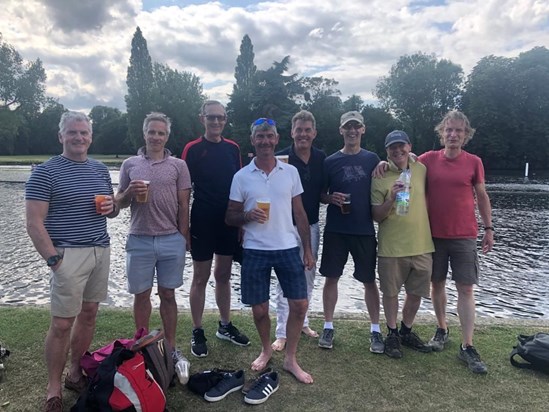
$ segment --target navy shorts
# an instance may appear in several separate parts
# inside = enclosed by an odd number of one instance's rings
[[[193,260],[198,261],[207,261],[212,260],[214,254],[229,256],[234,255],[238,245],[238,228],[226,225],[224,221],[225,217],[225,209],[214,211],[208,208],[193,206],[191,212],[190,228],[191,240],[191,255]]]
[[[270,292],[270,286],[271,270],[274,269],[285,298],[297,300],[300,299],[307,299],[307,285],[304,270],[304,266],[299,254],[299,247],[282,250],[268,250],[244,249],[243,254],[243,261],[241,269],[241,286],[242,302],[246,304],[253,305],[261,304],[269,300]]]
[[[343,274],[343,270],[347,262],[349,253],[353,256],[354,266],[354,278],[363,283],[371,283],[375,281],[375,275],[377,244],[375,236],[353,235],[330,232],[324,232],[323,241],[323,249],[321,261],[320,272],[323,277],[338,278]]]

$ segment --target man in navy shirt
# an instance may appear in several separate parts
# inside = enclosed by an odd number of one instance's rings
[[[297,168],[304,191],[301,196],[309,223],[312,251],[316,262],[319,245],[319,216],[320,196],[324,185],[323,176],[323,164],[326,157],[324,152],[312,146],[317,134],[315,118],[311,112],[303,110],[293,115],[291,134],[293,141],[292,145],[278,152],[276,154],[288,156],[288,162]],[[277,316],[276,338],[271,347],[279,352],[285,348],[286,340],[286,326],[289,310],[287,299],[283,295],[281,287],[277,284],[275,300]],[[314,285],[316,266],[305,270],[307,284],[308,300],[310,301]],[[318,337],[318,333],[310,328],[307,315],[303,322],[302,332],[306,335],[312,337]]]
[[[236,328],[230,321],[231,287],[230,281],[232,261],[238,242],[238,228],[227,226],[224,221],[233,176],[241,167],[240,149],[236,142],[225,138],[221,135],[227,120],[225,109],[219,101],[207,100],[202,105],[200,119],[205,128],[204,135],[186,144],[181,158],[186,161],[189,169],[193,186],[193,202],[191,210],[191,253],[193,261],[193,277],[190,293],[190,303],[193,326],[191,345],[191,351],[194,356],[203,357],[208,355],[207,341],[202,325],[202,319],[205,303],[205,291],[211,272],[213,258],[215,254],[215,265],[214,270],[216,302],[220,313],[220,321],[216,336],[221,339],[230,341],[240,346],[249,346],[249,339]]]

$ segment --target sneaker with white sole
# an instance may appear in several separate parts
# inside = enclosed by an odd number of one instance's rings
[[[328,349],[332,349],[333,347],[334,333],[334,329],[331,329],[325,328],[319,338],[318,346],[322,348]]]
[[[239,346],[247,346],[251,344],[248,337],[240,332],[230,321],[227,325],[223,325],[219,321],[219,326],[216,333],[216,337],[222,340],[226,340],[231,342]]]
[[[449,342],[449,329],[445,329],[438,327],[434,335],[427,344],[432,348],[433,351],[438,352],[442,351],[447,343]]]
[[[194,356],[199,357],[206,357],[208,354],[208,349],[206,343],[207,340],[204,334],[204,330],[200,328],[197,328],[192,331],[191,348],[191,352]]]
[[[244,400],[246,403],[254,405],[263,403],[274,393],[278,390],[279,386],[279,377],[277,372],[273,370],[273,372],[263,375],[258,379],[256,383],[245,396]]]
[[[375,332],[371,332],[370,341],[370,349],[369,347],[370,352],[378,354],[383,354],[384,352],[385,347],[383,337],[381,333],[377,332],[373,331]]]
[[[236,391],[240,390],[244,385],[245,379],[243,369],[233,373],[224,373],[223,378],[218,384],[206,392],[204,396],[204,399],[210,402],[215,402],[219,401],[223,399],[229,394]]]

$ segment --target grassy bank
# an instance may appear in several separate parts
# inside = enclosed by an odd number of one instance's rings
[[[476,330],[476,345],[490,370],[486,376],[472,375],[456,358],[459,341],[459,331],[456,325],[451,330],[451,342],[444,352],[429,354],[422,354],[404,349],[404,357],[399,360],[369,353],[367,340],[369,327],[366,321],[346,319],[336,321],[336,337],[333,351],[319,349],[316,340],[302,337],[299,349],[299,359],[304,368],[312,374],[315,380],[313,385],[298,384],[290,375],[281,370],[283,354],[278,353],[273,357],[272,366],[281,372],[281,388],[265,404],[252,407],[244,404],[241,392],[231,394],[220,402],[210,404],[179,385],[168,392],[168,407],[170,411],[224,411],[228,410],[309,411],[333,410],[338,411],[477,411],[494,410],[501,411],[546,410],[549,387],[549,376],[514,368],[509,364],[508,355],[519,333],[532,333],[549,328],[515,325],[481,325]],[[0,411],[39,411],[45,393],[46,375],[43,359],[43,343],[49,320],[49,313],[46,309],[1,307],[0,312],[0,339],[13,353],[5,363],[6,372],[0,387],[0,406]],[[216,315],[206,315],[204,324],[210,352],[208,357],[200,359],[189,356],[189,346],[191,325],[189,314],[181,314],[179,321],[178,343],[191,361],[191,372],[217,367],[245,370],[246,375],[252,374],[248,367],[259,353],[258,338],[250,314],[235,314],[233,320],[252,340],[251,347],[241,348],[215,338]],[[130,311],[101,308],[93,348],[103,345],[118,337],[129,337],[134,333]],[[415,327],[420,336],[427,337],[433,332],[433,325],[422,324]],[[69,410],[76,399],[72,392],[64,391],[65,411]],[[321,319],[312,319],[312,326],[319,330],[322,325]],[[154,312],[151,326],[160,325],[158,313]]]
[[[27,156],[0,156],[0,165],[29,165],[42,163],[52,157],[54,155],[29,155]],[[91,157],[104,163],[109,166],[113,167],[120,166],[124,159],[132,155],[127,154],[123,155],[112,155],[94,154],[90,154],[90,158]]]

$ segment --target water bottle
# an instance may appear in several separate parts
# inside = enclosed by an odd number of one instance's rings
[[[176,355],[177,361],[174,367],[177,376],[179,381],[182,385],[186,385],[189,379],[190,363],[187,358],[182,355],[180,351],[176,351]]]
[[[403,186],[403,190],[396,194],[396,215],[403,216],[407,215],[409,210],[410,192],[409,190],[411,178],[411,172],[408,168],[400,174],[398,181],[402,182]]]

